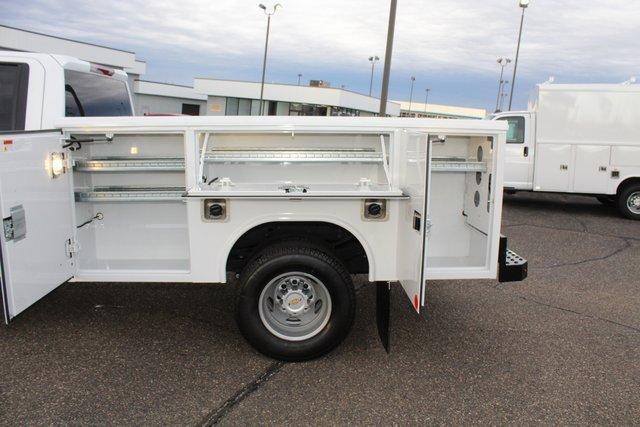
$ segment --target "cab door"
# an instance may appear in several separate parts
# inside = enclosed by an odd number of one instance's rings
[[[60,131],[45,131],[41,132],[0,133],[0,210],[3,225],[0,237],[0,284],[4,319],[6,323],[75,274],[74,243],[74,222],[71,175],[68,161],[62,147],[63,141]]]
[[[533,190],[533,158],[534,160],[533,127],[532,118],[530,113],[517,114],[500,116],[496,120],[507,121],[509,126],[507,134],[507,142],[505,152],[504,183],[504,187],[520,190]]]
[[[424,263],[427,246],[427,234],[430,224],[428,216],[428,208],[430,189],[431,142],[428,134],[416,132],[403,132],[402,145],[399,151],[401,155],[399,180],[401,189],[410,198],[404,201],[401,210],[397,236],[398,240],[397,263],[399,280],[413,307],[419,313],[424,303],[425,286]]]

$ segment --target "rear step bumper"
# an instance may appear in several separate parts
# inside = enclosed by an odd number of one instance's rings
[[[499,282],[515,282],[524,280],[528,274],[528,261],[509,249],[507,243],[507,237],[501,236],[500,241],[498,265],[499,263],[499,271],[498,278]]]

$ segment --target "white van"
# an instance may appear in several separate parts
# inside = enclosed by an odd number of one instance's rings
[[[499,113],[494,116],[494,120],[503,120],[509,123],[505,161],[505,190],[524,191],[574,193],[596,196],[603,203],[616,205],[623,216],[633,219],[640,219],[640,85],[626,84],[590,84],[586,85],[545,83],[537,86],[536,92],[529,105],[528,111]]]

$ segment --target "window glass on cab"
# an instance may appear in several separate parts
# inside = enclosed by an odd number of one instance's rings
[[[29,68],[27,64],[14,64],[4,63],[0,65],[0,131],[7,131],[24,130],[25,126],[26,105]]]
[[[129,116],[133,114],[127,89],[125,82],[111,77],[69,70],[65,70],[65,116],[69,117],[88,116]]]
[[[525,126],[525,121],[524,117],[520,116],[518,117],[501,117],[497,120],[507,121],[509,127],[507,133],[507,143],[518,144],[524,144]]]

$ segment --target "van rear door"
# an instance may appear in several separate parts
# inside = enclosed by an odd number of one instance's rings
[[[71,174],[67,158],[62,147],[63,141],[60,131],[36,131],[38,132],[0,133],[0,210],[3,226],[0,238],[0,284],[4,319],[6,323],[61,284],[74,276],[76,269],[74,256],[75,248],[74,234],[75,234]]]

